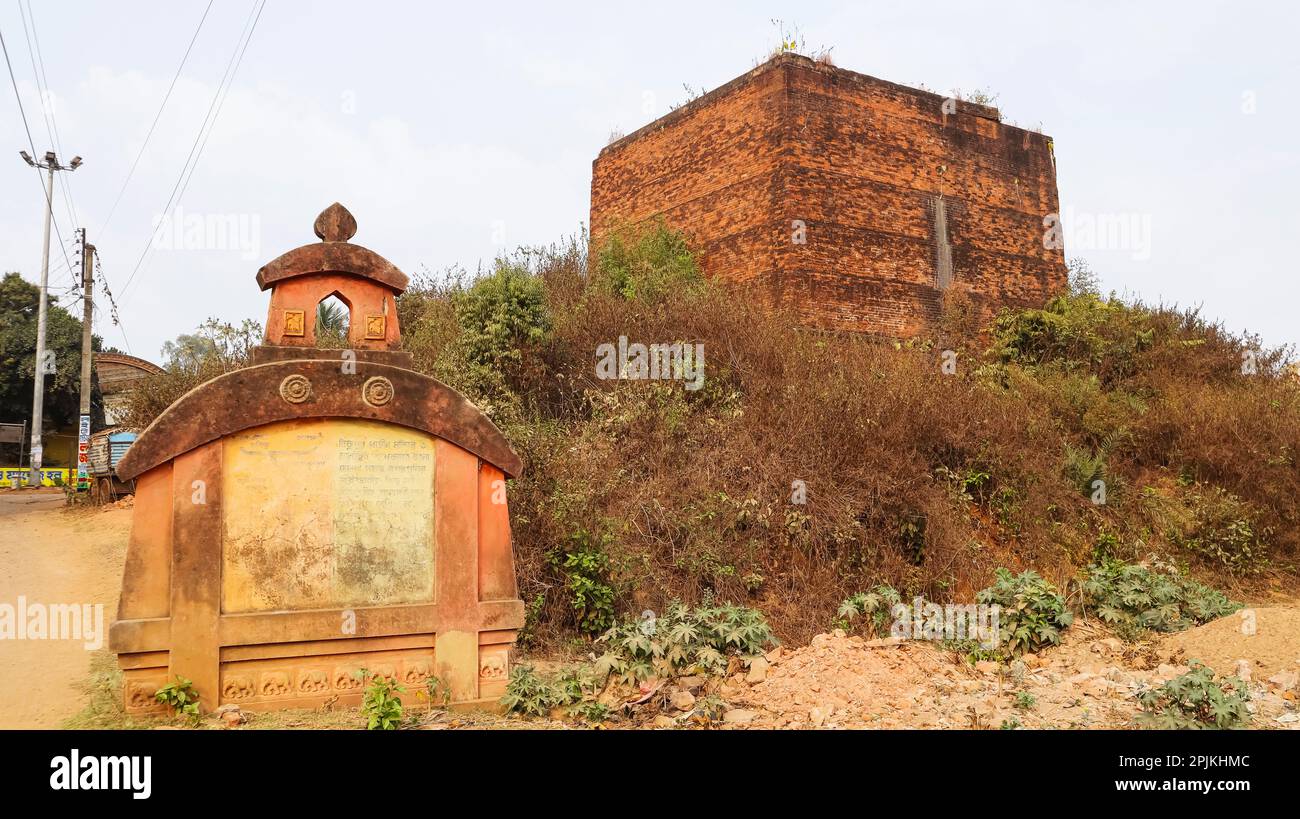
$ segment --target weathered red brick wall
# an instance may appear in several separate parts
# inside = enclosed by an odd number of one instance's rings
[[[995,110],[964,103],[945,116],[943,97],[825,65],[794,55],[782,55],[605,148],[593,164],[591,228],[596,247],[613,227],[659,216],[692,238],[707,274],[756,287],[769,302],[793,309],[811,324],[904,337],[918,332],[937,315],[946,289],[965,291],[989,313],[1000,305],[1036,305],[1066,285],[1063,252],[1043,247],[1044,217],[1058,211],[1055,173],[1049,137],[998,123]]]

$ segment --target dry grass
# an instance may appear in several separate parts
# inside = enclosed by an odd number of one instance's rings
[[[511,509],[522,596],[529,605],[528,640],[552,648],[572,643],[577,617],[570,573],[559,566],[579,532],[595,536],[609,562],[592,577],[612,589],[618,613],[660,610],[669,600],[738,602],[761,608],[783,640],[803,640],[827,627],[843,597],[879,582],[936,600],[971,599],[999,566],[1034,569],[1064,588],[1081,568],[1103,554],[1136,560],[1156,552],[1185,562],[1211,584],[1250,589],[1271,580],[1292,583],[1300,550],[1300,386],[1284,372],[1290,351],[1259,349],[1258,340],[1229,333],[1193,313],[1076,295],[1038,310],[1004,315],[990,327],[958,294],[950,298],[932,338],[903,343],[814,332],[734,291],[680,281],[680,256],[660,265],[654,255],[673,242],[628,243],[626,265],[654,297],[632,297],[603,279],[604,256],[589,272],[585,236],[523,253],[501,263],[542,280],[549,325],[544,342],[524,345],[509,364],[491,373],[468,363],[457,310],[474,277],[418,280],[398,302],[404,335],[418,367],[466,393],[492,416],[525,460],[525,474],[511,487]],[[621,337],[644,343],[698,342],[704,344],[706,384],[694,393],[678,382],[602,381],[595,376],[596,349]],[[1238,548],[1246,536],[1265,558],[1237,577],[1185,543]],[[1096,506],[1086,492],[1094,473],[1106,481],[1107,503]],[[957,373],[946,376],[939,366],[945,348],[958,352]],[[1256,350],[1258,374],[1241,374],[1246,350]],[[790,503],[798,481],[806,487],[806,504]]]

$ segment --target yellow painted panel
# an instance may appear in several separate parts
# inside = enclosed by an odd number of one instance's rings
[[[434,586],[434,438],[425,433],[378,421],[333,418],[283,421],[248,430],[225,438],[223,458],[223,612],[232,613],[432,602]]]

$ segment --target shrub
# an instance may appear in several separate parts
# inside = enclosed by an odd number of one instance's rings
[[[1120,635],[1130,639],[1143,629],[1160,632],[1180,631],[1227,615],[1241,608],[1242,604],[1231,601],[1224,594],[1179,573],[1171,567],[1161,571],[1117,560],[1105,560],[1100,564],[1089,567],[1082,585],[1085,606],[1096,611],[1098,616],[1117,630]]]
[[[662,220],[656,220],[647,226],[635,229],[624,228],[614,232],[598,253],[596,264],[597,280],[611,291],[625,298],[651,302],[658,301],[672,291],[693,291],[699,289],[702,279],[697,262],[683,235],[666,227]]]
[[[996,318],[993,328],[993,354],[1001,361],[1029,365],[1058,361],[1073,362],[1076,366],[1095,369],[1104,385],[1128,376],[1136,370],[1139,354],[1153,345],[1157,330],[1148,315],[1119,301],[1106,299],[1090,293],[1059,295],[1040,309],[1005,311]]]
[[[864,622],[873,637],[883,637],[889,634],[893,607],[901,602],[901,597],[897,590],[887,585],[877,585],[869,592],[859,592],[844,600],[841,604],[837,614],[847,628],[859,615],[864,616]]]
[[[613,674],[626,683],[635,683],[651,677],[666,677],[694,670],[709,673],[725,672],[728,656],[750,657],[762,653],[773,640],[772,633],[763,615],[755,609],[738,606],[712,606],[693,609],[674,601],[663,615],[652,620],[629,619],[613,627],[597,641],[606,644],[605,653],[597,659],[594,669],[597,678],[603,680]]]
[[[568,703],[557,687],[536,674],[531,665],[520,664],[513,667],[506,688],[506,692],[501,701],[503,706],[510,711],[532,716],[545,716],[554,708]]]
[[[590,700],[596,692],[596,678],[588,664],[577,664],[564,667],[550,677],[540,676],[531,665],[521,664],[513,667],[506,691],[501,701],[506,710],[531,716],[548,716],[555,708],[567,708],[570,715],[593,721],[603,720],[609,713],[603,705]]]
[[[977,593],[977,602],[987,605],[995,604],[1000,606],[999,623],[1000,636],[999,647],[1006,656],[1035,651],[1060,643],[1060,632],[1072,623],[1073,617],[1066,607],[1065,601],[1056,588],[1033,571],[1026,571],[1016,576],[1004,568],[998,568],[994,585]]]
[[[1105,463],[1104,454],[1094,453],[1067,445],[1065,449],[1065,463],[1063,471],[1070,484],[1082,494],[1089,496],[1095,492],[1094,482],[1105,479]]]
[[[1235,495],[1219,487],[1209,487],[1191,493],[1188,500],[1192,517],[1191,530],[1170,532],[1170,538],[1174,544],[1223,567],[1233,574],[1247,574],[1257,572],[1266,564],[1268,552],[1267,538],[1272,534],[1270,529],[1260,529],[1255,522],[1255,513],[1251,506]]]
[[[1143,712],[1138,715],[1138,725],[1161,729],[1226,729],[1247,727],[1251,719],[1246,705],[1250,695],[1243,681],[1235,676],[1216,678],[1213,670],[1196,661],[1192,661],[1188,672],[1165,683],[1158,688],[1144,690],[1136,695]]]
[[[614,591],[609,582],[609,560],[605,548],[613,538],[607,533],[593,535],[585,529],[580,529],[572,535],[563,550],[554,550],[550,556],[551,563],[565,576],[565,588],[569,595],[579,631],[591,634],[601,634],[611,626],[614,614]]]
[[[466,358],[471,364],[509,373],[523,360],[525,350],[542,345],[550,331],[551,321],[546,305],[544,287],[541,279],[519,264],[499,260],[491,274],[477,280],[467,289],[456,293],[453,300]]]

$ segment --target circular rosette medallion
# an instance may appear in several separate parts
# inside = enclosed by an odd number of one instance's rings
[[[390,380],[381,376],[370,377],[362,386],[362,398],[365,403],[373,407],[379,407],[390,403],[394,396],[394,387]]]
[[[293,374],[284,378],[280,384],[279,391],[282,398],[289,403],[296,404],[304,402],[311,397],[311,384],[306,376],[299,374]]]

